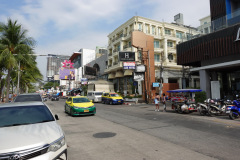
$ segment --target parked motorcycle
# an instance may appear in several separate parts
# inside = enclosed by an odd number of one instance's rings
[[[178,103],[176,106],[176,112],[181,113],[189,113],[196,112],[197,111],[196,106],[196,105],[193,101],[192,103],[187,101],[184,101],[184,103]]]
[[[233,103],[234,104],[230,107],[228,107],[229,111],[229,118],[233,120],[239,117],[240,115],[240,101],[238,100],[234,100]]]
[[[211,102],[208,107],[208,114],[211,116],[215,115],[216,116],[221,114],[225,114],[226,110],[227,103],[225,102],[227,101],[221,100],[215,99],[217,100],[211,100]]]
[[[197,106],[198,110],[199,113],[201,113],[199,114],[203,116],[207,114],[208,114],[208,110],[210,101],[212,99],[207,99],[203,102],[205,103],[199,103],[197,104],[198,108]]]

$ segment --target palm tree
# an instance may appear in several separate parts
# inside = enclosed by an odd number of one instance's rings
[[[30,57],[28,56],[34,52],[32,52],[35,42],[31,37],[26,37],[27,30],[23,29],[21,25],[16,22],[18,21],[13,21],[9,18],[7,24],[1,23],[0,24],[0,30],[1,32],[0,36],[0,40],[1,48],[3,48],[3,50],[1,50],[0,57],[0,62],[4,62],[5,66],[7,70],[7,77],[6,79],[7,83],[6,102],[10,101],[9,100],[9,96],[10,82],[10,75],[14,67],[17,67],[18,63],[25,58]]]

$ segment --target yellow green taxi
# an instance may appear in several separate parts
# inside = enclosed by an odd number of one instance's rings
[[[95,115],[96,113],[96,108],[93,102],[86,97],[84,96],[72,96],[74,97],[70,97],[66,100],[65,105],[65,112],[71,115],[71,116],[84,115]]]
[[[107,93],[106,92],[102,94],[102,103],[105,104],[112,104],[110,105],[115,104],[123,104],[124,100],[123,102],[123,97],[122,97],[116,93],[113,92]]]

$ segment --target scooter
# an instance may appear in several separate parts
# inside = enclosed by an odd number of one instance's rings
[[[235,100],[234,99],[233,104],[232,106],[228,108],[230,112],[229,113],[229,118],[233,120],[237,118],[239,118],[240,114],[240,101],[239,100]]]
[[[225,114],[226,111],[227,101],[221,100],[216,99],[214,102],[209,105],[208,110],[208,114],[211,116],[215,115],[216,116],[221,114]]]
[[[207,99],[203,102],[205,103],[199,103],[197,104],[198,108],[197,106],[198,110],[199,114],[200,112],[200,115],[204,116],[204,115],[208,114],[208,112],[209,104],[211,100],[209,99]]]

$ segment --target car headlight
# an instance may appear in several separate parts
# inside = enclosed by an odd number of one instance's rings
[[[74,109],[79,109],[79,107],[73,106]]]
[[[92,108],[96,106],[94,105],[87,108]]]
[[[62,137],[50,144],[49,149],[48,147],[48,152],[52,151],[53,152],[57,151],[59,149],[63,146],[65,145],[65,137],[64,136]]]

